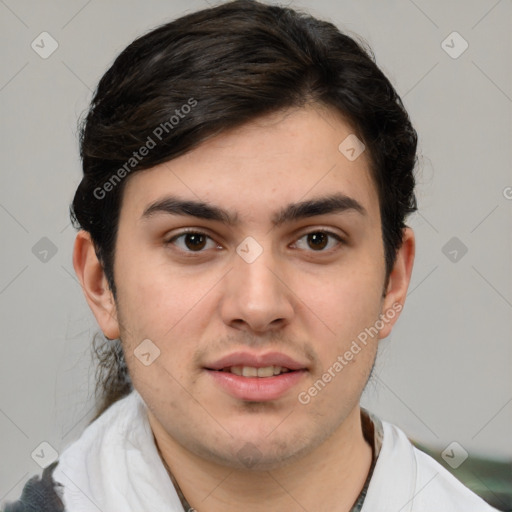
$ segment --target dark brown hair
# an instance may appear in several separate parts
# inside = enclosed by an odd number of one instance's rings
[[[193,149],[210,137],[266,114],[311,103],[317,103],[337,111],[350,122],[357,135],[365,144],[371,161],[371,170],[379,196],[386,269],[388,277],[400,246],[406,215],[416,210],[413,170],[416,162],[417,135],[398,95],[389,81],[377,66],[371,50],[364,44],[341,32],[332,24],[290,9],[248,0],[237,0],[191,14],[155,29],[131,43],[118,57],[99,82],[89,110],[81,125],[80,139],[83,177],[72,203],[71,216],[76,226],[89,232],[115,297],[114,257],[117,228],[124,185],[132,174],[172,159]],[[105,348],[99,364],[98,389],[101,396],[98,415],[112,403],[129,392],[131,388],[119,341],[114,340]]]

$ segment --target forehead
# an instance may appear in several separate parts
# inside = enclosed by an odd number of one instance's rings
[[[379,217],[378,195],[370,170],[370,157],[365,150],[354,160],[353,155],[362,149],[351,126],[339,115],[325,108],[309,107],[271,114],[214,137],[182,156],[131,176],[124,189],[123,210],[140,217],[148,205],[169,195],[195,201],[200,201],[222,206],[242,221],[253,221],[270,218],[273,212],[281,211],[283,205],[338,193],[351,197],[363,205],[370,217]]]

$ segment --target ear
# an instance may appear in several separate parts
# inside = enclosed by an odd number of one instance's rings
[[[77,234],[74,246],[73,257],[73,265],[87,301],[101,329],[106,337],[110,339],[116,339],[120,336],[115,302],[101,263],[97,257],[94,245],[88,232],[81,230]]]
[[[381,312],[385,320],[384,325],[379,334],[379,339],[385,338],[389,335],[403,308],[405,301],[411,277],[415,253],[415,240],[414,233],[411,228],[406,227],[403,230],[401,247],[397,252],[395,263],[391,272],[388,282]]]

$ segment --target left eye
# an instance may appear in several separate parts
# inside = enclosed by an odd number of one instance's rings
[[[342,242],[342,238],[333,233],[322,231],[312,232],[305,235],[298,239],[294,245],[301,249],[306,249],[308,248],[318,252],[331,249]]]
[[[205,249],[215,248],[217,245],[209,236],[203,233],[197,232],[186,232],[188,233],[183,233],[169,240],[169,243],[173,243],[175,245],[180,249],[187,252],[200,252]]]

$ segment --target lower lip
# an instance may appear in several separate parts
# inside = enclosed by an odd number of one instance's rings
[[[272,377],[244,377],[223,371],[207,370],[217,384],[235,398],[247,401],[265,401],[276,400],[282,396],[297,384],[306,372],[305,370],[292,371]]]

